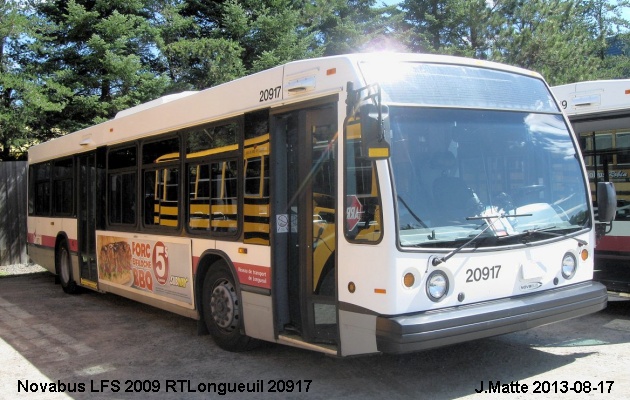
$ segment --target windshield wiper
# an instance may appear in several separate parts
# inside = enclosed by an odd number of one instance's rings
[[[506,213],[498,215],[480,216],[466,217],[466,220],[476,220],[492,218],[502,218],[521,217],[528,217],[534,215],[530,213],[528,214],[504,214]]]
[[[557,227],[555,226],[550,226],[550,227],[530,229],[522,232],[520,234],[512,235],[512,237],[516,236],[525,237],[529,237],[535,234],[541,234],[550,236],[555,237],[570,238],[575,240],[582,246],[588,245],[588,242],[578,238],[559,233],[552,232],[548,231]]]
[[[490,228],[494,225],[494,221],[489,223],[486,220],[486,227],[480,232],[475,236],[465,243],[442,257],[436,257],[432,259],[432,265],[437,266],[440,264],[445,262],[477,239],[483,234]],[[485,220],[492,219],[497,219],[509,217],[521,217],[530,216],[533,214],[500,214],[502,215],[480,216],[466,217],[466,220],[477,220],[481,219]]]

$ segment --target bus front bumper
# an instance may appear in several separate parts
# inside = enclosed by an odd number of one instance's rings
[[[376,326],[377,350],[384,353],[405,353],[463,342],[527,329],[546,324],[590,314],[605,309],[607,302],[607,292],[604,285],[593,281],[550,290],[498,300],[409,315],[390,317],[377,317]]]

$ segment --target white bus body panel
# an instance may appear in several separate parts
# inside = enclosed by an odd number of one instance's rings
[[[401,251],[397,249],[392,188],[387,161],[379,161],[377,169],[383,196],[383,238],[377,245],[360,245],[347,242],[344,238],[342,216],[337,217],[338,304],[339,354],[346,355],[400,350],[396,345],[379,347],[380,338],[399,335],[390,325],[406,326],[405,317],[410,320],[412,335],[416,335],[423,316],[409,314],[434,310],[464,306],[480,310],[476,322],[484,323],[492,310],[479,305],[498,298],[503,305],[504,314],[516,305],[508,299],[519,294],[536,293],[548,289],[576,287],[592,278],[592,258],[582,261],[570,283],[555,274],[564,254],[570,251],[579,261],[581,249],[576,239],[554,240],[493,252],[491,248],[472,252],[464,250],[438,267],[430,266],[430,256],[443,256],[449,251]],[[335,93],[340,94],[338,127],[342,127],[345,114],[345,88],[349,81],[359,87],[365,84],[356,65],[363,60],[403,59],[408,61],[449,63],[487,67],[538,77],[534,72],[483,61],[431,55],[356,54],[356,55],[297,61],[205,90],[157,100],[120,113],[117,118],[30,148],[29,163],[35,163],[118,144],[240,115],[251,110],[274,109]],[[99,278],[99,288],[198,319],[195,278],[200,259],[208,254],[225,256],[241,286],[249,286],[255,290],[241,290],[246,333],[257,338],[316,349],[317,345],[298,344],[275,334],[270,247],[219,240],[105,231],[98,231],[96,236],[128,240],[133,249],[134,241],[144,240],[154,250],[158,242],[181,247],[176,258],[182,265],[181,275],[188,283],[178,299],[175,293],[149,293],[143,288]],[[447,272],[451,282],[447,297],[438,303],[430,301],[425,292],[426,276],[436,268]],[[39,234],[54,238],[61,229],[57,226],[53,228],[46,218],[29,217],[29,233],[37,244]],[[497,276],[490,280],[475,280],[474,269],[500,266]],[[338,177],[344,177],[344,142],[339,140]],[[410,289],[403,286],[403,276],[409,272],[415,275],[415,283]],[[77,238],[76,220],[70,220],[72,226],[64,227],[73,241]],[[343,187],[340,183],[337,210],[344,210]],[[549,304],[552,290],[534,303]],[[589,243],[594,243],[594,232],[578,236]],[[496,334],[503,333],[505,328],[497,325],[492,332]],[[598,304],[590,308],[605,306],[605,300],[598,299]],[[78,275],[77,258],[73,257],[73,267]],[[443,312],[444,318],[462,314]],[[351,282],[357,291],[348,290]],[[149,256],[140,250],[140,257]],[[473,282],[466,281],[472,275]]]

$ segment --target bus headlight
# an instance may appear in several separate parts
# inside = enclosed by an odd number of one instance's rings
[[[449,287],[449,283],[448,278],[444,272],[437,270],[431,273],[427,279],[426,284],[426,291],[428,296],[432,301],[437,302],[443,299],[448,292]]]
[[[571,279],[574,275],[576,271],[577,266],[577,262],[575,256],[571,253],[566,253],[563,258],[562,263],[561,271],[562,275],[565,279]]]

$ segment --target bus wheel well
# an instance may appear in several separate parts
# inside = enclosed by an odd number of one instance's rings
[[[226,259],[220,255],[216,254],[207,254],[200,259],[197,269],[195,279],[195,287],[199,289],[195,291],[195,300],[198,307],[199,316],[201,321],[203,322],[203,307],[202,290],[204,282],[206,276],[210,270],[212,265],[221,260],[225,262],[229,265]]]
[[[55,251],[58,251],[59,248],[64,241],[67,243],[67,235],[63,232],[59,232],[56,237],[55,244]]]
[[[240,290],[237,277],[232,266],[227,257],[214,254],[209,254],[200,259],[195,280],[198,289],[196,297],[201,323],[205,324],[207,331],[212,337],[215,343],[224,350],[233,351],[242,351],[254,348],[259,342],[245,335],[243,320],[243,311]]]

